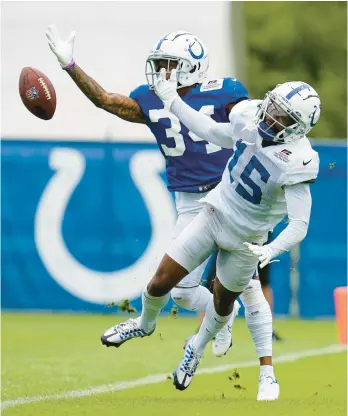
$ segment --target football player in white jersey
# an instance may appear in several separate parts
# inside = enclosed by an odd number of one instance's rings
[[[303,82],[288,82],[278,85],[266,94],[264,100],[250,100],[239,103],[232,110],[229,117],[230,123],[218,123],[198,113],[184,103],[175,92],[176,77],[175,70],[168,82],[163,72],[156,83],[155,91],[169,109],[193,132],[211,143],[234,149],[234,154],[227,163],[221,183],[203,199],[204,208],[168,250],[160,266],[158,275],[150,283],[148,289],[154,285],[164,287],[161,277],[167,282],[174,281],[201,262],[218,246],[219,250],[217,265],[217,277],[214,288],[214,301],[208,306],[204,320],[198,334],[190,338],[186,346],[184,358],[174,373],[174,381],[179,389],[188,388],[208,341],[230,316],[235,298],[247,285],[258,262],[262,268],[283,252],[288,251],[306,236],[312,203],[309,184],[315,181],[319,168],[319,156],[312,148],[306,135],[318,122],[321,109],[320,99],[316,91],[309,85]],[[264,245],[268,233],[287,214],[289,218],[289,225],[272,243]],[[261,393],[265,396],[279,388],[271,373],[264,376],[265,380]],[[142,327],[146,326],[146,311],[142,315]],[[154,325],[153,314],[148,320]]]
[[[230,123],[218,123],[192,109],[181,100],[176,91],[176,70],[168,81],[163,70],[155,85],[155,92],[162,99],[166,108],[173,112],[191,131],[208,141],[224,147],[234,148],[234,154],[227,163],[221,183],[203,199],[203,209],[171,245],[163,258],[155,275],[143,293],[143,307],[140,319],[133,323],[125,322],[115,327],[120,330],[119,345],[131,338],[149,336],[155,329],[156,321],[161,309],[167,302],[170,289],[206,259],[214,250],[219,249],[217,264],[217,276],[214,286],[214,297],[207,306],[205,317],[198,333],[188,339],[183,359],[173,374],[175,387],[181,391],[189,387],[208,342],[225,325],[232,313],[235,300],[248,285],[259,261],[261,269],[280,254],[289,250],[303,239],[307,232],[311,208],[311,196],[309,186],[317,177],[319,165],[318,155],[311,147],[306,135],[319,120],[321,106],[319,96],[311,86],[302,82],[288,82],[280,85],[266,94],[265,99],[244,101],[236,105],[230,113]],[[269,373],[265,372],[260,375],[258,400],[273,400],[279,397],[279,387],[271,368]],[[270,245],[264,245],[268,233],[287,214],[289,218],[289,225]]]

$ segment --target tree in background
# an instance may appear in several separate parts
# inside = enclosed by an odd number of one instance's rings
[[[251,97],[262,98],[265,92],[274,87],[276,83],[301,80],[309,83],[317,90],[321,98],[322,106],[322,112],[320,122],[310,135],[314,137],[327,138],[346,138],[347,126],[347,3],[331,1],[323,2],[304,2],[244,2],[247,86]]]

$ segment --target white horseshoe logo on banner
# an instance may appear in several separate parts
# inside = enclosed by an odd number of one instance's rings
[[[72,194],[79,183],[85,171],[85,159],[79,151],[71,148],[55,148],[50,153],[49,164],[56,172],[47,185],[38,204],[35,220],[35,241],[38,252],[46,268],[53,278],[66,290],[77,297],[90,302],[101,303],[135,298],[139,296],[143,288],[151,278],[170,240],[170,236],[176,220],[176,213],[172,199],[159,175],[165,169],[165,162],[162,155],[157,151],[140,151],[133,156],[130,162],[130,170],[131,176],[144,201],[149,213],[152,230],[151,238],[146,249],[140,258],[128,268],[112,272],[100,272],[92,270],[79,263],[72,255],[67,248],[62,233],[62,224],[66,208]]]

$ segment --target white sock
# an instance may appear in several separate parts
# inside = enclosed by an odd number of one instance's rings
[[[157,297],[152,296],[147,292],[147,288],[145,288],[142,295],[142,311],[140,321],[140,328],[144,329],[146,332],[150,332],[154,327],[156,323],[157,318],[160,313],[162,308],[166,305],[169,299],[170,295],[169,293],[163,296]]]
[[[259,358],[267,356],[272,356],[272,315],[270,307],[262,292],[261,285],[258,280],[251,280],[251,282],[240,296],[240,298],[245,308],[246,323],[253,339],[257,354]]]
[[[173,300],[181,307],[187,310],[201,312],[205,312],[206,309],[209,302],[213,297],[212,293],[205,287],[201,286],[202,285],[190,288],[186,288],[182,287],[178,288],[176,287],[172,289],[171,294]]]
[[[226,316],[221,316],[217,314],[214,307],[214,303],[212,297],[208,305],[206,310],[205,317],[200,328],[198,332],[193,340],[193,347],[199,354],[203,354],[206,347],[209,342],[226,324],[230,320],[230,315]]]
[[[269,365],[263,365],[261,366],[260,367],[260,375],[272,376],[270,377],[275,378],[274,373],[274,371],[273,366]]]

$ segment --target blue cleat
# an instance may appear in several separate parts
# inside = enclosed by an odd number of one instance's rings
[[[192,343],[194,336],[191,336],[187,341],[185,347],[185,351],[183,360],[177,368],[173,373],[173,383],[178,390],[185,390],[190,384],[202,356],[196,352],[193,348]]]

